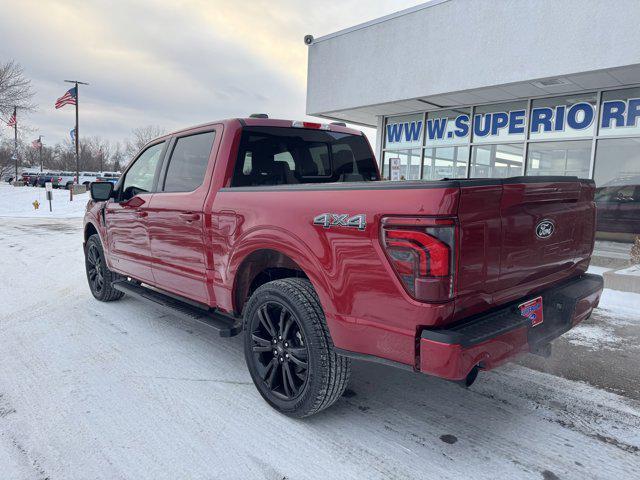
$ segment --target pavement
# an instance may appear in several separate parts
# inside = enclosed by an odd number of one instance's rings
[[[618,297],[614,292],[590,320],[555,342],[553,356],[545,361],[532,356],[481,375],[469,390],[439,379],[374,364],[354,362],[351,382],[344,396],[331,408],[306,420],[292,420],[273,411],[256,392],[244,364],[241,336],[225,340],[132,297],[108,304],[97,302],[89,293],[83,269],[81,219],[0,219],[1,286],[0,291],[0,479],[231,479],[514,479],[636,479],[640,470],[640,407],[638,355],[640,315],[635,313],[635,297]]]

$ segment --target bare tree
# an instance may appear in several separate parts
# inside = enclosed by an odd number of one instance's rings
[[[35,93],[32,88],[31,83],[25,76],[22,67],[14,61],[10,60],[0,65],[0,113],[4,116],[10,115],[13,111],[14,107],[21,109],[32,110],[34,106],[31,101]]]
[[[128,139],[125,144],[125,150],[127,158],[133,158],[138,151],[151,140],[163,135],[166,131],[165,129],[157,125],[148,125],[150,126],[141,127],[133,129],[131,133],[131,138]]]

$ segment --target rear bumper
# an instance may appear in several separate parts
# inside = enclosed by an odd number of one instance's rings
[[[528,297],[495,311],[468,319],[461,323],[446,329],[423,330],[419,339],[419,364],[421,372],[451,380],[463,380],[476,365],[486,370],[494,368],[520,354],[532,351],[547,344],[590,316],[593,309],[598,305],[603,288],[603,278],[597,275],[585,274],[562,285],[544,291],[539,294],[543,299],[543,323],[532,328],[530,320],[521,316],[518,310],[518,305],[532,298]]]

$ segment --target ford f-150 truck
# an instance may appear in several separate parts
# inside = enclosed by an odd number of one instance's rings
[[[362,133],[342,125],[279,120],[259,117],[225,120],[172,133],[149,143],[130,163],[115,186],[108,182],[93,183],[84,223],[86,271],[91,292],[100,301],[113,301],[128,293],[203,324],[225,337],[244,332],[244,353],[250,374],[263,399],[283,413],[301,418],[333,405],[348,384],[351,358],[376,361],[471,385],[479,370],[489,370],[525,352],[548,354],[551,341],[588,317],[599,301],[603,286],[602,277],[586,273],[594,244],[594,182],[573,177],[527,177],[394,182],[382,180],[368,141]]]

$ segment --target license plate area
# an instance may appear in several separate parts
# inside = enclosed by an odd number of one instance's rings
[[[542,324],[544,321],[543,300],[542,296],[540,296],[518,305],[518,309],[521,316],[531,321],[530,325],[532,328]]]

